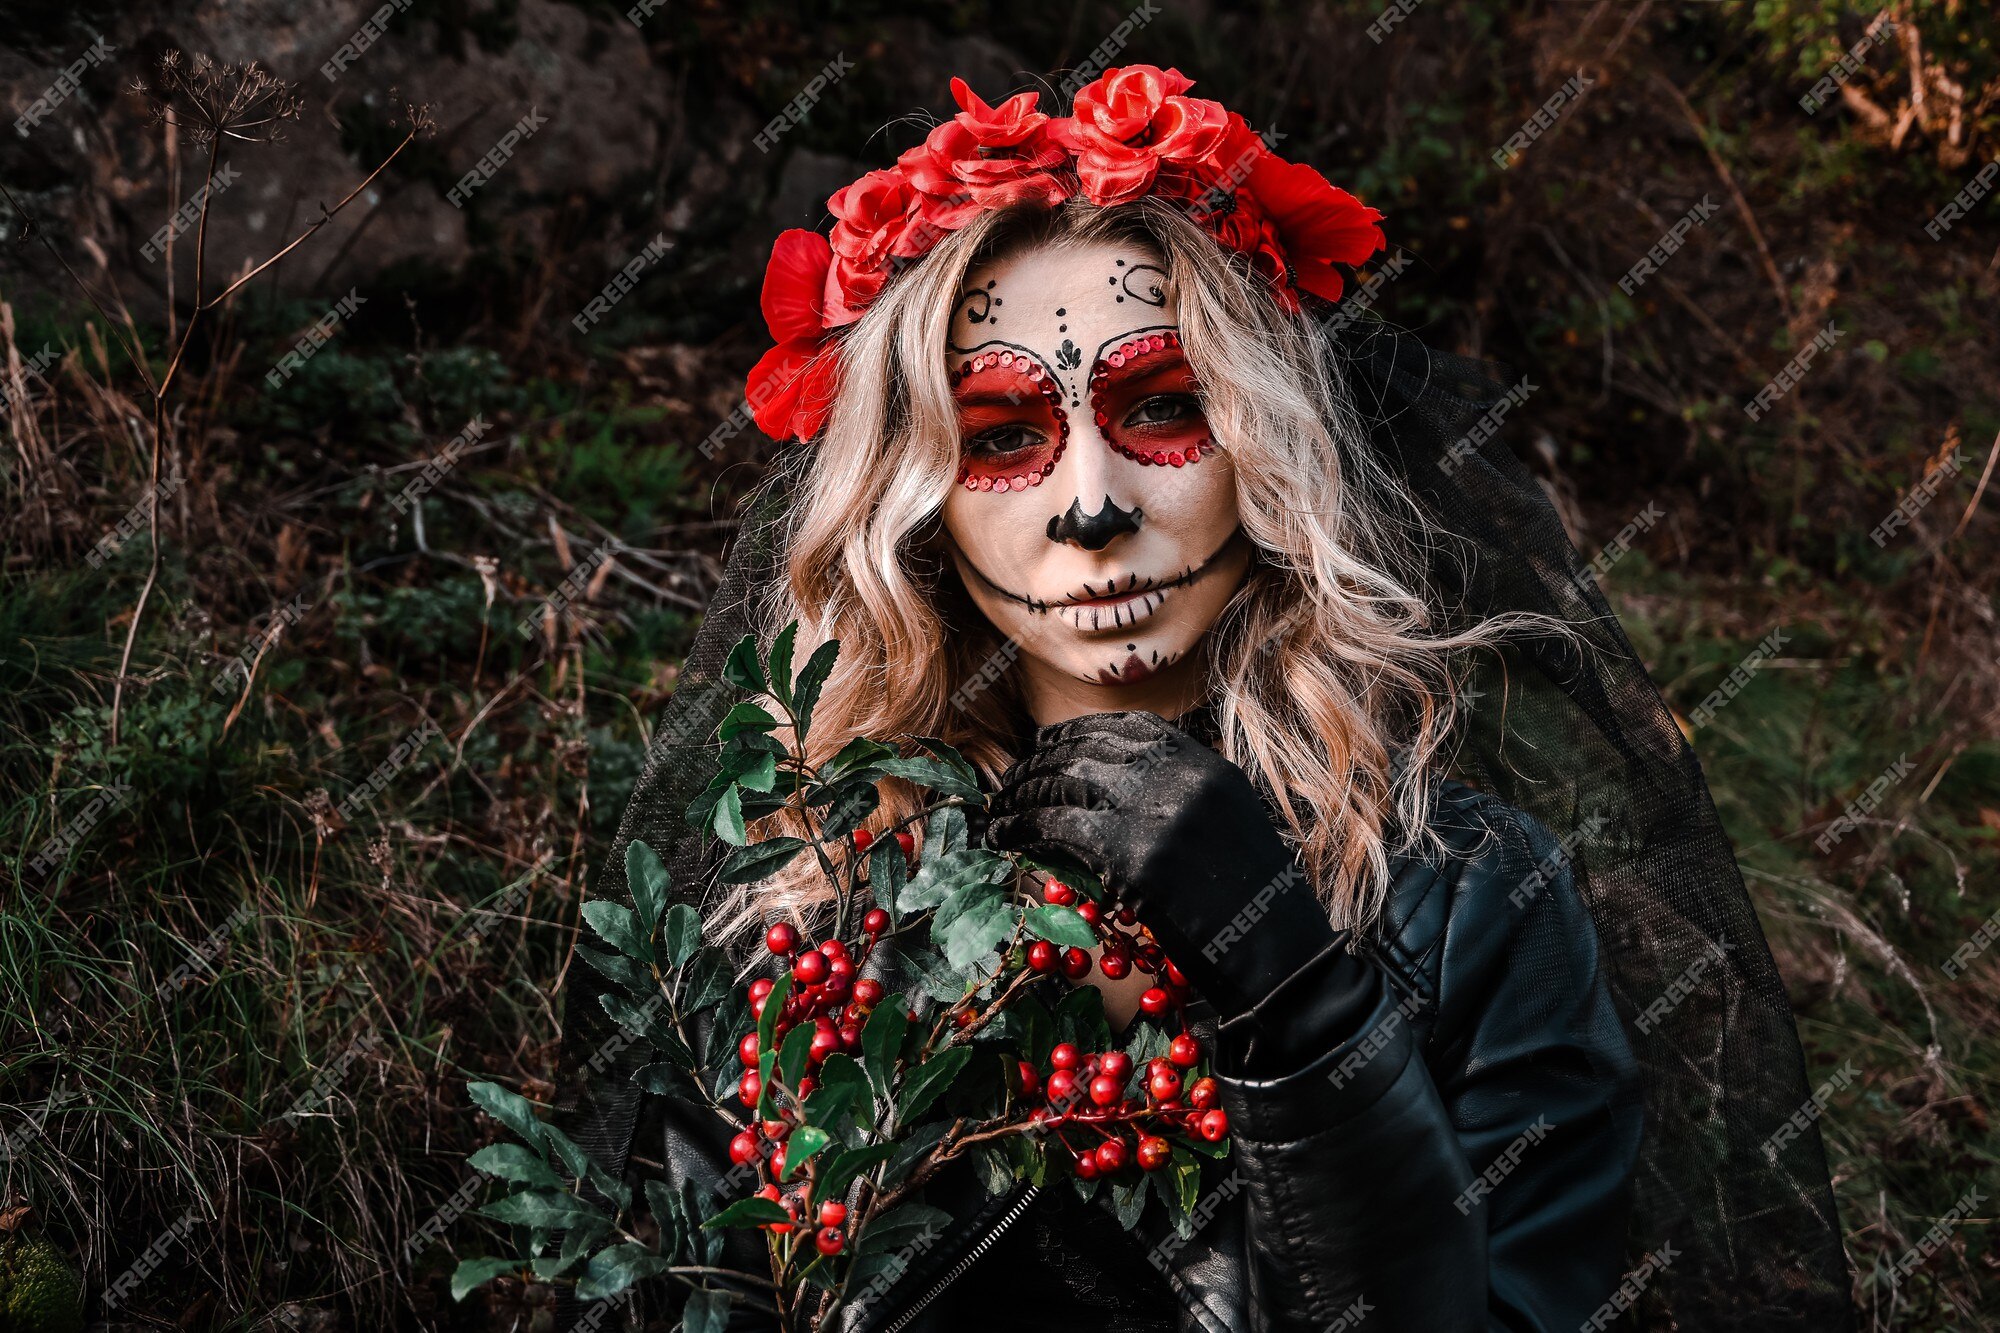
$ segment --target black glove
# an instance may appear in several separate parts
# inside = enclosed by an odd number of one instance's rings
[[[1243,771],[1209,747],[1149,712],[1099,712],[1038,729],[1035,750],[1003,775],[986,835],[994,848],[1073,860],[1092,872],[1148,929],[1191,984],[1215,1005],[1239,1072],[1288,1072],[1352,1035],[1379,998],[1380,976],[1370,964],[1346,951],[1348,932],[1333,929],[1309,879],[1278,834],[1264,800]]]

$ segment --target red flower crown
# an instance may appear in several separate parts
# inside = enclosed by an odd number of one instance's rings
[[[825,421],[838,380],[837,336],[878,297],[893,274],[982,211],[1029,203],[1053,207],[1079,192],[1099,207],[1122,204],[1152,193],[1178,201],[1220,245],[1246,255],[1286,311],[1300,311],[1299,290],[1336,302],[1343,288],[1337,265],[1357,266],[1385,245],[1379,213],[1308,166],[1280,159],[1242,118],[1217,102],[1183,95],[1193,82],[1176,70],[1135,64],[1108,70],[1076,94],[1071,117],[1051,117],[1035,109],[1039,93],[1025,91],[991,107],[955,76],[950,88],[961,110],[885,170],[873,170],[827,199],[835,221],[830,238],[806,229],[787,229],[775,242],[761,292],[761,309],[775,343],[747,377],[747,400],[758,427],[775,439],[812,440]]]

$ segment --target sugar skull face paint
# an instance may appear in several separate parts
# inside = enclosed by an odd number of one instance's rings
[[[951,321],[945,355],[958,415],[960,466],[942,515],[953,559],[975,603],[1000,632],[1019,644],[1030,706],[1040,721],[1097,708],[1151,707],[1145,696],[1188,685],[1192,650],[1213,624],[1249,566],[1249,544],[1239,531],[1234,469],[1208,429],[1198,380],[1182,351],[1174,293],[1157,256],[1136,243],[1030,248],[969,273]]]

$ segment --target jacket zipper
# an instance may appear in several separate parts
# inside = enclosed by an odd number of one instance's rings
[[[1003,1230],[1019,1217],[1042,1187],[1030,1184],[1020,1199],[980,1241],[949,1271],[943,1275],[911,1306],[906,1309],[897,1319],[881,1328],[878,1333],[898,1333],[993,1244]]]

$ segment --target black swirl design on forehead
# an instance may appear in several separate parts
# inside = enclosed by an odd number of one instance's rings
[[[1164,308],[1167,300],[1167,273],[1161,265],[1148,262],[1129,264],[1124,260],[1116,260],[1121,273],[1114,273],[1108,280],[1109,284],[1120,289],[1114,300],[1121,303],[1129,296],[1143,304]]]

